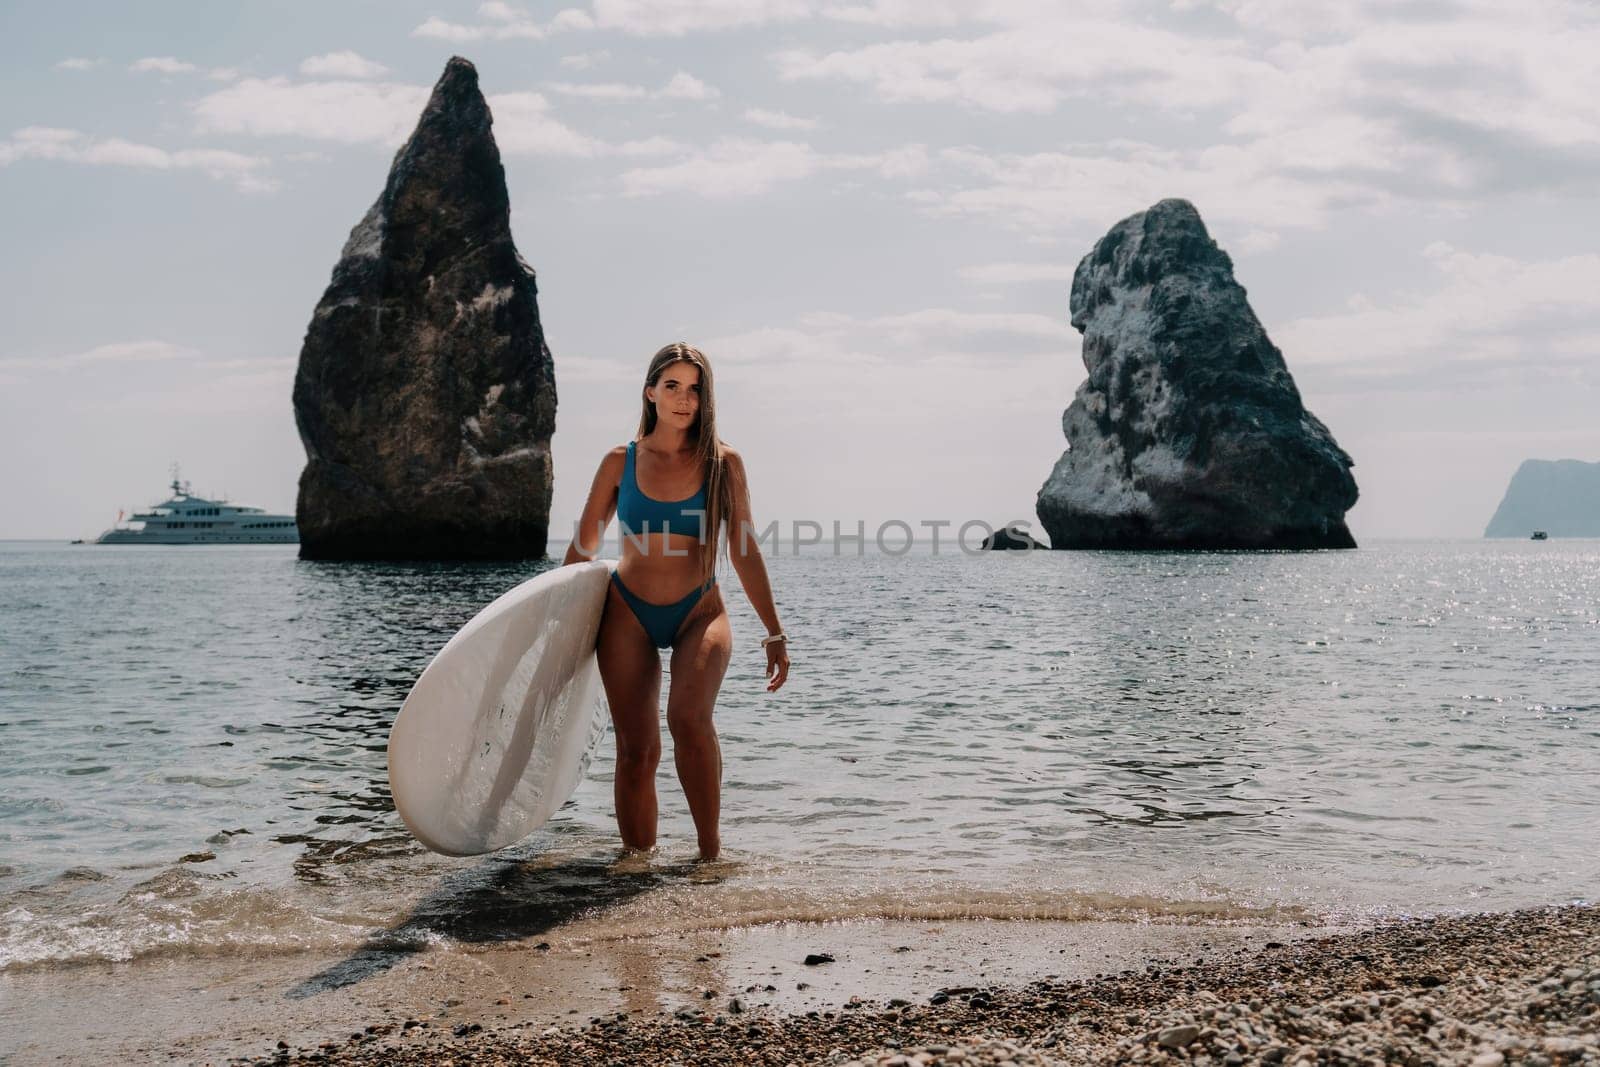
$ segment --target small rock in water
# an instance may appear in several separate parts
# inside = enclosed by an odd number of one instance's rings
[[[835,957],[830,954],[824,953],[811,953],[806,956],[803,962],[808,966],[814,966],[826,963],[835,962]]]

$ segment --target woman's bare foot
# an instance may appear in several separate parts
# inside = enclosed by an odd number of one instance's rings
[[[638,874],[650,871],[653,865],[652,860],[655,849],[638,849],[624,846],[610,865],[610,874]]]

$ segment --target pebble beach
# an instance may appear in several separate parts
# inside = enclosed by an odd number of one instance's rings
[[[1121,1063],[1258,1064],[1550,1065],[1600,1064],[1600,910],[1576,906],[1394,921],[1364,929],[1231,951],[1215,958],[1191,960],[1153,957],[1143,966],[1071,981],[1043,978],[1019,985],[948,987],[919,1002],[856,996],[825,1009],[790,1014],[749,1006],[738,989],[706,989],[701,1004],[645,1017],[624,1012],[572,1026],[458,1024],[452,1028],[423,1017],[372,1025],[313,1046],[284,1046],[249,1062],[261,1064],[824,1064],[860,1067],[960,1064],[1030,1067]]]

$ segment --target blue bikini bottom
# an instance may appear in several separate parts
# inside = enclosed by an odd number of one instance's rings
[[[661,605],[644,601],[625,586],[617,572],[613,570],[611,579],[653,643],[659,648],[670,647],[683,621],[699,600],[715,583],[714,575],[705,585],[693,590],[683,598],[671,604]]]

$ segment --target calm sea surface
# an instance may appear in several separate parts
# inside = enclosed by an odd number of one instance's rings
[[[769,562],[795,665],[786,689],[764,693],[758,622],[727,574],[737,649],[716,713],[725,753],[724,862],[693,866],[694,834],[664,743],[661,846],[653,862],[617,861],[609,733],[574,799],[542,832],[493,857],[446,860],[412,843],[387,793],[385,737],[410,684],[447,637],[493,597],[549,565],[347,565],[298,562],[292,549],[0,545],[0,968],[233,951],[282,952],[561,936],[602,938],[790,919],[989,916],[1221,921],[1259,916],[1339,919],[1590,900],[1600,879],[1600,541],[1381,543],[1348,553],[1116,553],[780,555]]]

